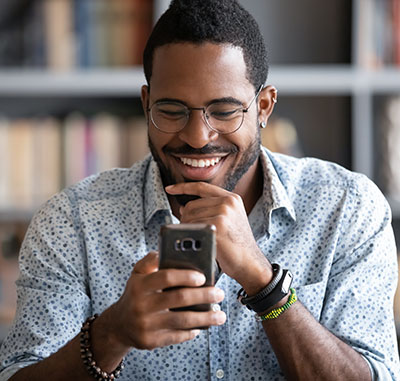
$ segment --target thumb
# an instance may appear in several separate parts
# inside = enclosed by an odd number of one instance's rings
[[[133,271],[134,273],[143,274],[147,274],[158,271],[159,263],[158,257],[158,253],[156,252],[150,252],[143,258],[135,264]]]

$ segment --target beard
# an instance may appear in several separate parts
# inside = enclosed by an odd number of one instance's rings
[[[256,136],[244,152],[242,157],[237,165],[233,163],[227,171],[222,184],[220,186],[231,193],[234,189],[239,181],[260,156],[261,150],[261,142],[260,133],[258,132]],[[222,153],[225,154],[235,154],[240,152],[238,147],[235,144],[228,148],[224,147],[220,147],[209,144],[199,149],[195,149],[187,144],[175,149],[164,147],[162,150],[164,154],[174,153],[177,154],[189,154],[193,155]],[[148,144],[151,152],[160,170],[161,176],[164,186],[172,185],[178,183],[171,170],[167,168],[151,141],[150,137],[148,135]],[[193,195],[176,195],[175,198],[180,205],[185,206],[187,202],[200,198],[199,196]],[[195,182],[197,181],[184,178],[184,182]]]

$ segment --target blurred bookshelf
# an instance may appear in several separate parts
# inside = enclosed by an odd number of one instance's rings
[[[56,191],[89,174],[115,166],[129,166],[147,152],[146,131],[140,100],[140,88],[145,81],[141,65],[141,51],[153,23],[168,6],[170,0],[41,0],[9,0],[0,6],[0,119],[0,249],[1,263],[13,264],[26,227],[36,208]],[[397,153],[388,146],[400,146],[400,122],[388,117],[387,108],[400,97],[400,0],[337,0],[330,2],[311,0],[294,3],[290,0],[240,0],[258,21],[269,49],[270,71],[268,83],[278,87],[279,97],[269,128],[264,131],[263,141],[270,148],[298,156],[312,156],[336,162],[348,168],[365,174],[376,182],[388,198],[392,209],[397,243],[400,237],[400,170],[397,164]],[[15,287],[0,271],[0,327],[9,325],[13,307],[4,307],[13,297],[1,297],[5,288]],[[55,173],[52,182],[42,178],[42,194],[32,195],[31,190],[41,181],[32,177],[32,166],[43,151],[54,157],[36,164],[35,173],[43,172],[49,160],[53,166],[45,170]],[[9,140],[25,141],[25,154],[16,160],[15,152],[21,153],[23,144],[11,150]],[[28,191],[20,196],[11,193],[16,184],[23,184],[24,179]],[[52,138],[59,149],[47,151]],[[19,168],[28,175],[11,178]],[[18,128],[25,131],[25,140],[14,131]],[[37,136],[40,132],[44,138],[40,145]],[[105,156],[109,159],[100,162],[100,156]]]

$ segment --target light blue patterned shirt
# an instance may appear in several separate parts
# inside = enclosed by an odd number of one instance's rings
[[[364,176],[352,173],[334,164],[314,159],[297,159],[264,151],[262,157],[264,180],[263,194],[248,217],[258,245],[269,260],[291,270],[299,299],[319,322],[361,354],[366,359],[375,378],[381,380],[400,380],[400,370],[392,307],[397,278],[397,260],[389,207],[378,188]],[[20,254],[20,278],[17,282],[18,304],[16,318],[0,352],[0,381],[6,380],[20,368],[41,360],[53,353],[78,334],[83,321],[91,314],[100,313],[120,297],[135,263],[150,251],[157,249],[159,228],[163,224],[178,221],[172,214],[160,177],[157,165],[150,156],[130,169],[115,169],[88,178],[55,196],[45,204],[32,220]],[[222,273],[216,283],[227,294],[220,308],[227,313],[227,323],[205,330],[192,341],[150,351],[133,349],[128,355],[121,380],[269,380],[284,380],[283,374],[261,324],[257,322],[251,312],[237,302],[236,296],[240,284]]]

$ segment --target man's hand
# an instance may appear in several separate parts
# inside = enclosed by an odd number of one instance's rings
[[[250,227],[243,202],[240,196],[214,185],[202,182],[187,182],[166,187],[166,191],[171,195],[183,194],[200,196],[200,199],[188,202],[185,206],[180,208],[181,223],[203,223],[216,225],[217,231],[217,260],[223,272],[238,281],[245,289],[249,295],[256,293],[271,281],[273,275],[272,266],[259,249],[256,243]]]
[[[201,331],[195,327],[203,327],[223,324],[226,319],[225,313],[221,311],[194,312],[190,311],[172,311],[168,309],[206,303],[217,303],[222,301],[224,297],[223,291],[214,287],[198,287],[204,284],[205,278],[203,274],[190,270],[166,269],[158,270],[158,255],[152,252],[136,264],[128,281],[124,292],[119,301],[111,307],[108,312],[114,321],[108,319],[110,324],[117,328],[114,334],[117,341],[127,347],[134,347],[140,349],[151,349],[179,343],[195,338]],[[161,291],[171,287],[181,287],[173,290]]]

